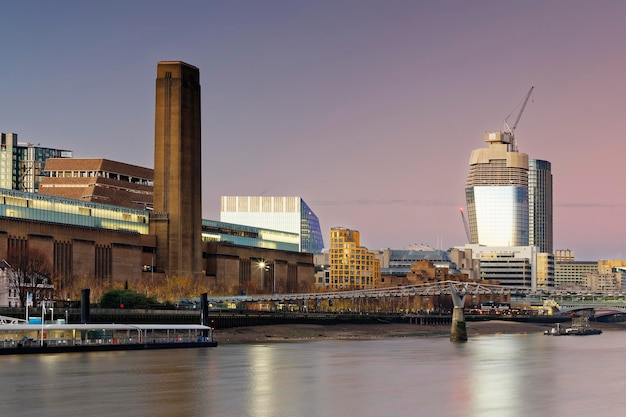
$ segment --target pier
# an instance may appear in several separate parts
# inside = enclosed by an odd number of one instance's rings
[[[16,354],[56,353],[94,351],[157,349],[204,347],[214,347],[218,344],[214,341],[211,327],[201,325],[131,324],[42,324],[19,324],[0,324],[0,355]]]

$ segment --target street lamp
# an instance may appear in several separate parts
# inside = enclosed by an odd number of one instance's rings
[[[262,260],[258,263],[258,267],[263,270],[263,278],[265,278],[265,275],[264,275],[266,271],[271,272],[272,276],[272,293],[276,293],[276,280],[274,268],[266,261]]]

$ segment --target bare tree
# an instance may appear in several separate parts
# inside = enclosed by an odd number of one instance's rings
[[[47,255],[42,251],[35,249],[20,249],[11,251],[9,254],[7,262],[11,268],[8,275],[8,282],[10,287],[18,296],[22,307],[26,304],[28,292],[32,294],[33,301],[47,299],[51,299],[54,291],[53,274],[53,267]]]

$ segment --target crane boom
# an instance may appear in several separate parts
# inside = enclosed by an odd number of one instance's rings
[[[464,214],[463,207],[459,208],[459,209],[464,226],[466,235],[469,244],[470,242],[471,244],[471,236],[468,224]]]
[[[512,127],[509,127],[508,120],[511,116],[515,110],[505,118],[504,122],[505,128],[505,133],[509,137],[511,149],[517,151],[517,142],[515,136],[515,130],[523,113],[525,108],[532,93],[534,89],[534,86],[531,86],[524,100],[521,108]]]
[[[512,128],[512,133],[515,130],[523,113],[529,99],[533,91],[534,87],[535,86],[531,86],[526,96],[523,104]]]
[[[526,95],[521,108],[512,127],[509,127],[508,122],[509,117],[511,117],[512,113],[508,115],[505,119],[505,125],[509,133],[514,133],[515,130],[518,124],[532,93],[534,89],[534,86],[531,86],[531,87]]]

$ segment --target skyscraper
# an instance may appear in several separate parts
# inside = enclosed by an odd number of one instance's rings
[[[538,251],[542,253],[553,253],[553,204],[551,163],[549,161],[532,159],[529,162],[528,196],[529,198],[529,245],[538,247]]]
[[[471,249],[472,259],[479,260],[480,278],[498,280],[503,285],[517,285],[527,287],[548,287],[554,285],[554,258],[552,254],[552,184],[551,163],[541,160],[529,160],[528,155],[518,152],[513,129],[502,132],[487,132],[484,137],[489,147],[472,151],[469,172],[465,189],[470,233],[470,245],[466,245],[465,249]]]
[[[202,248],[201,165],[201,129],[199,69],[181,61],[166,61],[158,63],[156,85],[155,136],[154,167],[154,208],[150,220],[151,232],[157,236],[157,270],[164,272],[170,276],[199,276],[202,272]]]
[[[528,174],[529,168],[528,155],[518,152],[513,135],[506,132],[487,132],[484,137],[489,147],[473,150],[469,162],[470,167],[465,189],[469,223],[471,243],[489,246],[529,246],[529,199]]]

